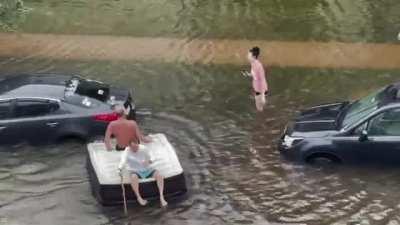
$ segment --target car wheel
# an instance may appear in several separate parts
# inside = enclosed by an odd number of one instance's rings
[[[307,157],[306,162],[312,165],[318,166],[335,165],[341,163],[341,161],[337,156],[327,153],[317,153]]]

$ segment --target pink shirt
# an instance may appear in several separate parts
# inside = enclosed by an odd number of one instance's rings
[[[265,72],[263,66],[260,61],[256,60],[255,61],[251,63],[251,73],[253,78],[252,85],[255,92],[263,93],[267,91],[268,90],[268,86],[266,80]]]

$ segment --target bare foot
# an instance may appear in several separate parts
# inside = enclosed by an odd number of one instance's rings
[[[161,198],[160,201],[162,207],[166,207],[168,205],[167,201],[163,198]]]
[[[147,205],[148,201],[141,198],[139,198],[138,201],[141,206],[143,206]]]

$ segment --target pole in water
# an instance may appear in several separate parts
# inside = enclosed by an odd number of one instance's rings
[[[122,193],[124,206],[124,212],[126,216],[127,214],[127,203],[126,198],[125,189],[123,181],[123,177],[122,174],[120,174],[121,182]]]

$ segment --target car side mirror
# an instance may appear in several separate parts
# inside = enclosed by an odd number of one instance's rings
[[[368,141],[368,134],[367,130],[363,130],[360,135],[359,137],[359,141],[362,142]]]

